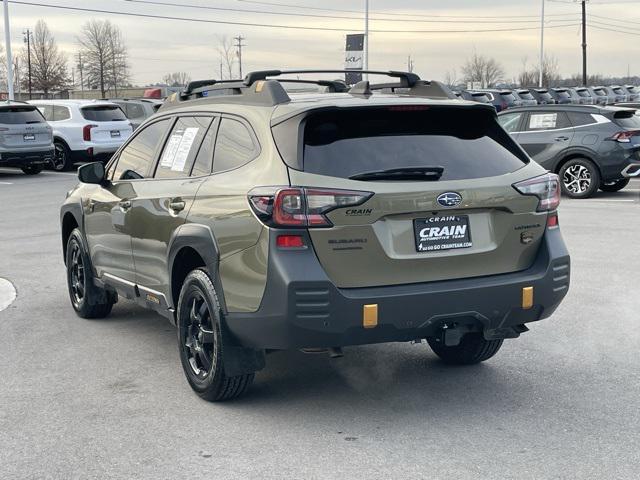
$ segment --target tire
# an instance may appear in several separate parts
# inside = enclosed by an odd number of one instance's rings
[[[630,183],[630,178],[621,179],[609,184],[603,183],[600,186],[600,190],[604,192],[614,193],[619,191],[623,189]]]
[[[89,256],[84,246],[80,232],[76,227],[71,234],[67,243],[66,252],[67,284],[71,302],[74,309],[81,318],[89,319],[104,318],[110,313],[115,302],[114,297],[105,290],[101,289],[93,284],[93,275]]]
[[[195,269],[187,276],[182,286],[178,303],[177,319],[179,352],[182,365],[189,384],[200,397],[208,401],[215,402],[236,398],[246,393],[254,379],[254,373],[229,377],[225,373],[223,358],[223,345],[220,327],[222,322],[220,303],[213,283],[206,269]]]
[[[432,338],[427,339],[429,345],[435,354],[445,363],[455,365],[473,365],[487,360],[494,356],[499,350],[503,344],[503,340],[485,340],[481,333],[469,333],[464,336],[458,346],[446,346]]]
[[[73,166],[71,159],[71,153],[69,148],[63,141],[59,140],[54,140],[54,156],[52,162],[52,166],[53,170],[58,171],[65,171],[70,170]]]
[[[34,175],[38,174],[42,171],[44,167],[41,165],[29,165],[21,167],[21,170],[27,175]]]
[[[584,158],[574,158],[566,162],[560,170],[559,175],[561,183],[562,192],[569,197],[579,199],[588,198],[594,195],[597,191],[601,184],[599,171],[595,164],[589,160]]]

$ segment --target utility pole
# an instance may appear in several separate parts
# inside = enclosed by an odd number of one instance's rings
[[[237,43],[235,46],[237,49],[237,53],[239,65],[239,78],[241,79],[243,78],[242,67],[242,47],[247,46],[241,42],[245,39],[245,38],[240,35],[239,35],[233,39],[237,41]]]
[[[31,50],[30,46],[31,42],[31,36],[32,34],[28,28],[24,33],[23,31],[24,41],[27,45],[27,52],[28,74],[28,83],[29,99],[32,100],[32,78],[31,55]]]
[[[84,91],[83,71],[83,66],[82,55],[80,51],[78,54],[78,66],[80,77],[80,83],[81,91]]]
[[[586,17],[586,0],[582,0],[582,45],[583,67],[583,86],[587,86],[588,81],[587,68],[587,40]]]
[[[8,98],[11,101],[15,99],[14,94],[13,69],[13,60],[11,48],[11,39],[10,28],[8,0],[4,0],[3,3],[5,36],[5,43],[7,62],[7,76]]]
[[[412,59],[411,55],[408,56],[407,71],[411,73],[413,72],[414,65],[414,61]]]
[[[541,21],[541,25],[540,48],[540,53],[539,76],[539,87],[541,88],[543,87],[544,69],[544,30],[545,8],[545,0],[542,0]]]
[[[223,64],[224,63],[220,62],[220,75],[219,79],[222,80],[223,80]]]

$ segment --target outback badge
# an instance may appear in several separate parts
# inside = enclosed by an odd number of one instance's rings
[[[437,197],[437,201],[441,206],[450,208],[458,206],[462,201],[461,195],[455,192],[446,192],[441,194]]]

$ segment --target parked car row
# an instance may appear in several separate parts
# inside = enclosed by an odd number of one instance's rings
[[[48,166],[59,171],[67,170],[79,162],[96,160],[106,162],[111,156],[143,121],[155,113],[163,102],[155,99],[111,99],[109,100],[36,100],[28,102],[5,102],[0,105],[0,166],[20,168],[27,174],[37,174]]]
[[[511,108],[525,106],[558,104],[597,105],[611,105],[619,103],[640,101],[640,87],[628,85],[624,86],[567,87],[545,88],[489,89],[465,90],[455,93],[462,99],[475,101],[481,103],[493,104],[498,112]]]

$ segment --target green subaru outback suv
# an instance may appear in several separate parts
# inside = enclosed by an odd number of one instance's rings
[[[159,312],[177,326],[180,356],[188,382],[199,395],[214,402],[244,394],[271,350],[291,349],[340,351],[340,346],[424,340],[445,363],[472,364],[492,358],[504,341],[527,331],[526,324],[551,316],[569,290],[570,259],[558,226],[559,180],[530,159],[499,125],[492,106],[450,99],[445,87],[410,73],[385,72],[392,80],[382,84],[362,81],[349,89],[341,81],[287,79],[283,74],[336,73],[315,71],[253,72],[242,81],[194,81],[180,94],[173,97],[128,140],[105,167],[99,162],[79,168],[80,184],[70,192],[61,210],[62,236],[71,304],[81,318],[106,317],[120,296]],[[298,84],[295,95],[283,85]],[[308,92],[311,83],[323,92]]]

